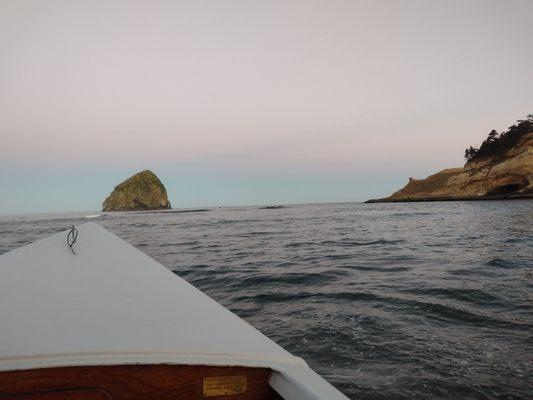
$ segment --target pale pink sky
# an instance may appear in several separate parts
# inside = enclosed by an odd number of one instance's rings
[[[491,128],[502,129],[533,110],[532,1],[454,1],[450,0],[390,1],[49,1],[0,0],[0,166],[5,169],[79,168],[154,165],[181,163],[208,165],[216,169],[238,168],[260,172],[270,168],[316,168],[330,171],[365,168],[385,169],[395,165],[412,166],[414,174],[462,163],[463,148],[480,141]]]

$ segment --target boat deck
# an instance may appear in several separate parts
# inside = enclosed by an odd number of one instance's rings
[[[344,400],[348,399],[312,370],[302,359],[291,354],[227,309],[151,258],[96,224],[87,223],[77,227],[79,234],[73,248],[68,247],[69,231],[61,232],[0,256],[0,400],[101,400],[105,398],[138,400],[217,399],[239,400],[252,399],[279,399],[277,393],[287,400]]]

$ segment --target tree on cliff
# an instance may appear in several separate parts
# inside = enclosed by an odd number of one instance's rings
[[[475,155],[477,151],[478,150],[472,147],[474,146],[471,146],[465,149],[465,154],[464,156],[466,160],[468,160],[472,159]]]
[[[529,114],[525,120],[518,120],[517,123],[508,128],[508,130],[500,134],[495,130],[491,131],[478,149],[471,146],[465,149],[465,158],[467,162],[469,162],[486,157],[500,157],[517,144],[522,136],[533,131],[533,114]]]

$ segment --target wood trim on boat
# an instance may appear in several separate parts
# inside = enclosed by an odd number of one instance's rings
[[[124,365],[60,367],[0,372],[0,400],[199,400],[284,400],[268,384],[271,373],[271,369],[265,368],[210,366],[159,365]]]
[[[22,394],[2,395],[0,397],[3,400],[112,400],[108,393],[100,389],[84,389],[82,390],[55,390],[51,391]]]

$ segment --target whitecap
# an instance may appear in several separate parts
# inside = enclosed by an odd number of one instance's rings
[[[101,216],[101,214],[89,214],[91,215],[87,215],[83,218],[89,219],[93,218],[97,218]]]

